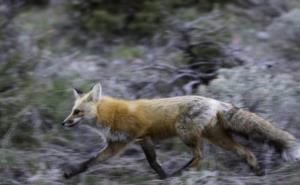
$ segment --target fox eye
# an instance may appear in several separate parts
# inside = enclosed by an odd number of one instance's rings
[[[75,115],[79,114],[81,111],[79,109],[75,109],[73,113]]]

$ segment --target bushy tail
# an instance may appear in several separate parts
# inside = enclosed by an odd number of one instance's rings
[[[282,151],[282,156],[287,160],[300,160],[300,145],[296,142],[296,138],[291,134],[276,127],[269,122],[255,114],[242,109],[236,108],[231,109],[218,114],[218,119],[223,123],[224,127],[230,130],[252,138],[261,140],[266,141]]]

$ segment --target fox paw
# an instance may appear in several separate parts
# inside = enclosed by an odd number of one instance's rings
[[[64,178],[67,179],[71,178],[73,176],[72,173],[73,172],[64,172],[63,175]]]
[[[77,167],[72,165],[68,165],[64,167],[63,170],[63,177],[66,179],[68,179],[74,176],[79,173],[80,173],[79,167]]]
[[[257,176],[261,176],[265,175],[265,171],[263,170],[264,169],[259,166],[258,166],[254,169],[253,169],[255,173]]]
[[[168,176],[168,175],[164,173],[162,174],[158,174],[159,178],[159,179],[163,180],[169,177]]]
[[[63,177],[66,179],[68,179],[72,177],[73,175],[74,177],[74,169],[70,167],[69,167],[63,170]]]
[[[255,171],[255,174],[258,176],[264,176],[265,174],[264,170],[260,169],[260,170]]]

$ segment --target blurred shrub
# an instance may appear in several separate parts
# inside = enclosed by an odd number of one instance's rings
[[[0,135],[2,136],[7,128],[12,123],[7,116],[12,115],[11,117],[16,117],[17,111],[20,110],[23,105],[22,98],[22,94],[18,94],[22,92],[22,88],[27,87],[31,81],[30,72],[35,66],[34,62],[30,62],[23,58],[23,54],[21,49],[18,46],[16,38],[16,34],[15,29],[8,24],[4,25],[6,26],[0,28],[0,79],[0,95],[1,99],[0,104],[0,122],[1,120],[0,129]]]
[[[234,14],[240,18],[243,18],[245,22],[249,21],[258,26],[269,24],[274,18],[278,17],[294,8],[299,6],[300,5],[298,0],[290,0],[286,1],[278,0],[232,0],[232,3],[228,6],[226,6],[227,10]]]
[[[41,83],[38,84],[38,88],[33,91],[37,95],[31,100],[31,104],[35,105],[41,113],[41,116],[45,119],[49,119],[55,125],[60,125],[60,124],[65,117],[69,112],[71,106],[72,96],[72,92],[65,89],[69,89],[71,90],[72,84],[69,80],[62,78],[60,78],[56,77],[51,80],[41,84]]]
[[[71,86],[69,82],[62,78],[55,78],[51,80],[43,82],[37,80],[33,77],[28,76],[28,74],[24,74],[22,78],[15,76],[17,72],[11,71],[12,74],[5,76],[0,75],[1,79],[7,80],[15,85],[6,89],[2,92],[0,92],[1,99],[0,106],[0,133],[2,142],[0,144],[3,147],[8,147],[10,146],[28,148],[39,146],[43,143],[41,138],[44,133],[48,132],[53,128],[59,127],[61,122],[68,113],[71,106],[69,102],[72,100],[71,93],[65,90]],[[12,65],[11,68],[18,70],[17,65]],[[7,73],[0,73],[5,75]],[[7,67],[7,71],[10,71]],[[0,83],[2,85],[6,83]]]
[[[25,5],[33,5],[40,6],[44,6],[48,5],[49,1],[50,0],[23,0]]]
[[[3,39],[4,42],[0,42],[0,57],[1,61],[0,66],[0,132],[0,146],[4,148],[12,146],[17,147],[34,147],[40,145],[40,141],[41,133],[52,127],[54,124],[49,124],[52,120],[56,123],[61,121],[65,115],[63,110],[66,110],[64,106],[69,106],[66,103],[66,93],[67,81],[59,78],[55,78],[51,80],[43,81],[38,79],[33,74],[39,61],[39,56],[33,53],[27,54],[28,51],[21,47],[15,39],[7,35],[15,32],[6,32],[8,28],[1,31],[1,33],[6,35]]]
[[[267,31],[270,33],[271,37],[270,41],[274,49],[282,54],[286,57],[291,59],[292,58],[298,58],[300,57],[299,53],[300,49],[300,9],[295,9],[273,20],[272,24],[271,24],[267,27]]]
[[[131,0],[127,1],[113,0],[99,0],[101,1],[93,0],[73,0],[68,5],[69,11],[72,19],[74,23],[82,29],[88,32],[93,35],[98,35],[100,31],[113,34],[125,34],[126,31],[132,34],[144,34],[148,35],[156,28],[158,24],[162,22],[162,18],[163,16],[160,10],[160,5],[159,1],[137,1]]]
[[[13,7],[19,6],[17,7],[26,6],[33,6],[31,5],[38,6],[43,6],[48,5],[49,1],[50,0],[2,0],[3,2],[3,4],[5,4],[11,7],[12,7],[15,6]]]
[[[36,6],[40,6],[39,7],[48,5],[49,1],[50,0],[0,0],[0,30],[4,28],[7,24],[9,24],[13,17],[14,17],[26,7]]]
[[[278,16],[294,5],[294,0],[292,2],[288,2],[277,0],[245,0],[167,0],[163,1],[155,0],[146,0],[142,1],[130,0],[125,1],[121,0],[72,0],[66,2],[67,11],[68,11],[73,25],[88,33],[93,37],[101,35],[130,35],[139,38],[144,38],[153,35],[158,30],[165,30],[168,24],[172,22],[174,18],[178,18],[182,20],[189,21],[201,16],[205,13],[209,12],[217,7],[223,7],[229,4],[235,6],[230,9],[239,14],[243,14],[256,20],[263,20]]]
[[[155,31],[160,30],[169,23],[175,15],[185,20],[191,20],[197,17],[203,12],[211,10],[215,4],[223,4],[231,1],[230,0],[226,1],[216,0],[212,1],[194,0],[168,0],[164,1],[154,0],[146,0],[142,1],[130,0],[125,1],[119,0],[74,0],[67,2],[67,9],[74,25],[94,36],[101,34],[112,35],[130,35],[139,38],[153,35]]]
[[[112,50],[111,55],[113,58],[130,59],[134,58],[138,58],[142,57],[143,54],[141,50],[137,47],[132,47],[124,45],[119,45],[121,46],[118,46]]]
[[[171,96],[187,94],[191,94],[200,85],[207,84],[218,76],[218,70],[221,68],[229,68],[237,66],[243,63],[234,53],[232,49],[228,46],[231,40],[231,32],[225,23],[229,22],[227,16],[218,11],[214,11],[208,15],[187,23],[183,20],[176,21],[170,28],[164,39],[167,40],[166,46],[157,53],[151,52],[154,57],[149,57],[151,61],[143,62],[140,70],[143,70],[141,76],[145,76],[145,72],[147,69],[147,78],[143,77],[131,78],[131,83],[130,87],[134,90],[134,94],[140,97],[152,97],[158,94],[164,96]]]
[[[31,87],[33,80],[29,74],[33,67],[33,63],[29,62],[24,62],[21,54],[19,50],[15,50],[11,55],[7,56],[0,66],[0,95],[1,99],[0,104],[0,120],[1,124],[0,129],[0,133],[2,141],[1,145],[4,147],[12,142],[17,146],[21,146],[36,145],[32,136],[33,131],[32,129],[34,125],[29,121],[25,119],[30,99],[27,97],[31,97],[30,93]]]

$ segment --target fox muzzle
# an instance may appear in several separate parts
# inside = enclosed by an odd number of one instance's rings
[[[62,122],[62,126],[66,127],[70,127],[74,126],[81,121],[81,118],[73,118],[75,119],[64,120],[66,121]]]

